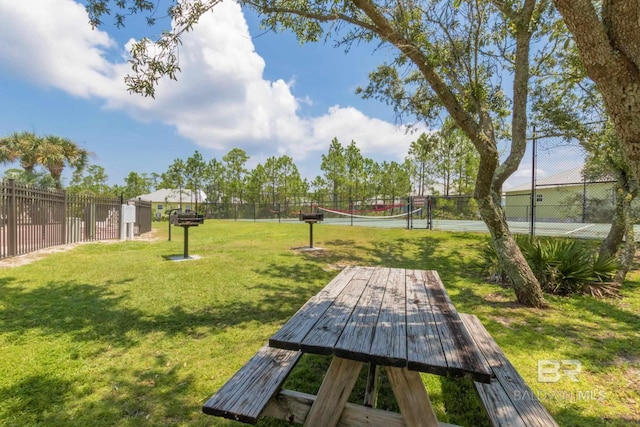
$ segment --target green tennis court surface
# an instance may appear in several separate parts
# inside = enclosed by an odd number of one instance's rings
[[[534,227],[534,234],[540,236],[548,236],[603,239],[609,233],[610,224],[592,223],[567,223],[537,222]],[[325,217],[323,223],[350,226],[394,228],[408,228],[427,231],[427,220],[414,218],[409,224],[406,218],[399,218],[385,219],[378,217],[369,219],[360,217],[352,219],[348,217],[330,218]],[[488,229],[482,221],[462,220],[452,220],[434,219],[432,229],[443,231],[474,232],[488,233]],[[530,234],[530,222],[508,222],[511,232],[515,234]],[[296,218],[284,218],[280,219],[259,219],[255,221],[298,223],[306,226],[305,222],[301,222]],[[636,235],[640,235],[640,226],[636,226]]]

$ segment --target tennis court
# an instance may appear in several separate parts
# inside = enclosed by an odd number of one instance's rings
[[[534,234],[540,236],[549,236],[583,238],[604,239],[610,230],[610,224],[594,223],[541,222],[535,223]],[[323,223],[329,224],[349,226],[395,228],[405,228],[428,231],[428,223],[426,218],[408,218],[404,215],[400,217],[374,217],[366,218],[362,216],[355,216],[325,217]],[[432,229],[442,231],[472,232],[489,233],[483,221],[433,219]],[[530,223],[521,221],[508,221],[511,232],[515,234],[530,234]],[[283,218],[279,219],[258,219],[254,221],[298,223],[306,226],[305,222],[301,222],[296,218]],[[640,235],[640,226],[636,226],[636,235]]]

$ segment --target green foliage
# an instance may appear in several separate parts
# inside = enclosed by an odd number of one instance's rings
[[[35,171],[30,173],[18,168],[10,168],[5,171],[2,179],[14,179],[19,184],[43,188],[55,188],[56,184],[51,175],[42,171]]]
[[[0,163],[7,163],[18,162],[28,176],[39,174],[37,168],[41,168],[47,171],[53,180],[56,188],[62,189],[61,175],[66,166],[72,167],[76,173],[80,173],[86,166],[91,153],[69,139],[53,135],[39,136],[31,132],[15,132],[0,139]]]
[[[86,171],[76,171],[74,174],[71,182],[67,189],[68,193],[81,194],[87,194],[105,196],[117,196],[121,194],[120,192],[114,192],[118,187],[112,188],[107,184],[108,177],[103,167],[96,165],[89,165],[86,169]]]
[[[407,157],[418,194],[422,195],[429,186],[438,182],[443,185],[445,197],[450,194],[465,195],[472,195],[479,166],[479,155],[469,140],[449,118],[441,131],[435,131],[428,134],[422,133],[416,141],[412,142]]]
[[[565,296],[582,293],[591,285],[601,285],[605,286],[612,281],[619,266],[614,256],[600,256],[593,246],[579,240],[554,238],[544,239],[533,239],[528,236],[518,235],[516,241],[533,272],[539,281],[543,290],[548,293]],[[482,253],[485,272],[493,276],[502,276],[503,272],[493,245],[489,243]]]

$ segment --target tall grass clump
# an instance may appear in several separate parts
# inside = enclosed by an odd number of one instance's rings
[[[607,292],[598,292],[599,288],[610,287],[616,272],[619,266],[614,256],[600,256],[594,247],[580,241],[571,239],[539,239],[526,236],[516,236],[516,240],[524,256],[544,291],[551,294],[564,296],[582,293],[603,294]],[[493,245],[489,243],[483,254],[485,269],[491,276],[503,279],[504,275],[501,268]]]

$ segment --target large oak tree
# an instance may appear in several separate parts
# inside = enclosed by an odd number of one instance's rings
[[[336,42],[347,47],[353,43],[375,41],[382,48],[390,45],[396,57],[371,75],[371,84],[364,92],[365,96],[380,97],[394,106],[399,114],[406,113],[421,120],[436,123],[447,114],[467,136],[479,154],[479,171],[475,179],[475,196],[482,217],[488,228],[501,263],[514,288],[518,301],[528,306],[543,307],[545,303],[539,284],[510,233],[501,204],[502,185],[517,169],[526,149],[527,107],[531,65],[530,61],[532,40],[539,31],[549,10],[548,0],[494,1],[384,0],[319,1],[295,0],[248,0],[240,3],[257,11],[268,29],[293,31],[301,42],[316,41],[326,37],[335,37]],[[155,41],[145,39],[134,46],[132,64],[134,73],[126,80],[133,91],[152,96],[159,78],[166,75],[174,79],[179,70],[177,48],[182,34],[196,24],[200,16],[216,6],[219,0],[193,0],[172,4],[169,10],[174,28]],[[125,14],[154,10],[154,2],[146,0],[117,1],[88,0],[91,23],[98,26],[111,3],[123,12],[115,15],[118,24],[124,24]],[[511,77],[512,94],[505,95],[501,79]],[[501,160],[500,143],[507,140],[507,155]],[[506,117],[511,117],[510,127],[503,123]]]

